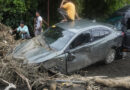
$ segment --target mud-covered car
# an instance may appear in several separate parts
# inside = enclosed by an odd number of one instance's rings
[[[83,68],[100,61],[105,61],[105,63],[111,63],[115,58],[116,51],[122,44],[122,33],[121,31],[117,31],[113,26],[102,23],[95,22],[87,20],[77,20],[73,22],[69,22],[59,23],[49,28],[41,35],[25,42],[17,46],[14,50],[13,54],[13,58],[17,60],[24,60],[24,63],[35,64],[40,65],[38,64],[42,64],[46,69],[53,71],[59,71],[63,73],[69,73]]]

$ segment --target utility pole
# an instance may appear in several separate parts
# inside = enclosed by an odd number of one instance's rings
[[[50,24],[50,1],[48,0],[48,27]]]

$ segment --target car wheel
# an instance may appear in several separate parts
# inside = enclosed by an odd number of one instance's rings
[[[112,63],[115,59],[116,53],[117,52],[113,49],[111,49],[108,54],[105,60],[105,63],[108,64]]]

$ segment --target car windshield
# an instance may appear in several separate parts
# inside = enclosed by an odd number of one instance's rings
[[[52,27],[47,30],[44,34],[44,35],[46,42],[50,47],[50,48],[58,50],[58,51],[63,49],[65,46],[71,39],[74,35],[74,33],[70,31],[62,29],[63,28],[58,27],[54,26],[56,27]]]

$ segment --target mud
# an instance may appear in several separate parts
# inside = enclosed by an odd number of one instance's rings
[[[81,73],[81,75],[86,76],[107,76],[112,78],[119,77],[125,77],[130,76],[130,70],[129,72],[130,68],[130,58],[128,57],[125,59],[117,60],[112,63],[108,65],[101,63],[103,64],[96,64],[86,68],[87,69],[82,70],[84,71],[88,71],[85,73]]]
[[[17,65],[14,64],[18,64],[16,62],[13,64],[11,60],[6,60],[5,58],[8,53],[11,52],[12,48],[18,43],[22,41],[15,41],[12,36],[9,32],[11,28],[9,28],[1,24],[0,25],[0,68],[0,80],[1,78],[6,80],[17,85],[17,89],[15,90],[29,90],[26,83],[20,79],[15,77],[19,77],[16,72],[11,74],[8,74],[12,72],[10,71],[20,70],[22,70],[18,72],[28,77],[29,83],[32,87],[32,90],[130,90],[130,55],[129,53],[125,59],[117,60],[116,60],[112,63],[108,65],[106,65],[103,63],[98,63],[83,69],[71,74],[72,75],[65,75],[58,73],[56,74],[52,73],[42,70],[42,72],[38,73],[39,72],[35,73],[36,71],[34,70],[33,72],[33,67],[31,68],[26,67]],[[0,90],[5,90],[3,89],[7,86],[2,85],[0,81]],[[2,73],[3,71],[4,66],[9,66],[5,68],[7,69],[7,72]],[[35,85],[33,87],[33,83],[34,84],[39,85],[35,87]],[[15,69],[13,66],[13,69],[10,65],[15,66]],[[9,75],[13,75],[14,76],[9,76]],[[41,84],[36,84],[39,83]],[[53,81],[53,85],[52,83]]]

